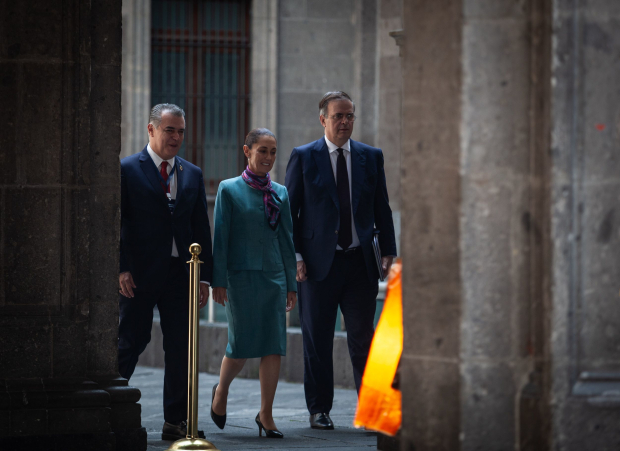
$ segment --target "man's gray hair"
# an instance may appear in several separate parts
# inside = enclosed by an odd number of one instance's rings
[[[331,92],[327,92],[323,97],[319,103],[319,107],[320,115],[327,118],[328,106],[331,101],[338,100],[349,100],[353,104],[353,108],[355,112],[355,105],[350,96],[346,92],[342,91],[335,91]]]
[[[185,111],[178,106],[174,104],[162,103],[154,106],[151,110],[149,118],[149,124],[151,124],[156,128],[158,128],[160,124],[164,113],[170,113],[174,116],[181,117],[185,118]]]

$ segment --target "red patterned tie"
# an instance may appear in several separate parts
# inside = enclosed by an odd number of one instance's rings
[[[165,182],[167,182],[169,175],[167,171],[167,166],[168,168],[169,163],[165,161],[161,162],[160,171],[162,177],[164,181],[164,183],[160,182],[165,193],[170,193],[170,188],[169,183],[167,186]]]

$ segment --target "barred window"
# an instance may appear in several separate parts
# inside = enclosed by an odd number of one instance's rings
[[[250,47],[250,2],[242,0],[210,1],[188,0],[152,0],[152,27],[151,96],[152,104],[163,103],[175,103],[186,111],[186,136],[179,155],[203,169],[207,194],[215,194],[221,180],[239,175],[245,165],[242,149],[244,137],[249,125]]]

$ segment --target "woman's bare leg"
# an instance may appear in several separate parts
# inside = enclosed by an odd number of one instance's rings
[[[261,358],[259,372],[261,391],[261,402],[260,419],[264,427],[271,430],[277,429],[274,422],[272,414],[272,409],[280,371],[281,359],[281,355],[269,355]]]
[[[213,411],[218,415],[222,415],[226,414],[227,398],[230,385],[234,379],[242,369],[247,359],[234,359],[224,356],[220,371],[220,379],[212,406]]]

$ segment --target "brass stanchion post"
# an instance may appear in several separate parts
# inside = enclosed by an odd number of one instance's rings
[[[219,451],[213,444],[204,439],[198,438],[198,339],[200,286],[200,264],[203,263],[198,256],[201,252],[201,246],[195,243],[190,246],[192,258],[188,263],[190,264],[189,329],[188,364],[188,413],[187,434],[186,438],[175,441],[167,451],[184,450],[194,450],[198,451],[207,450],[214,450]]]

